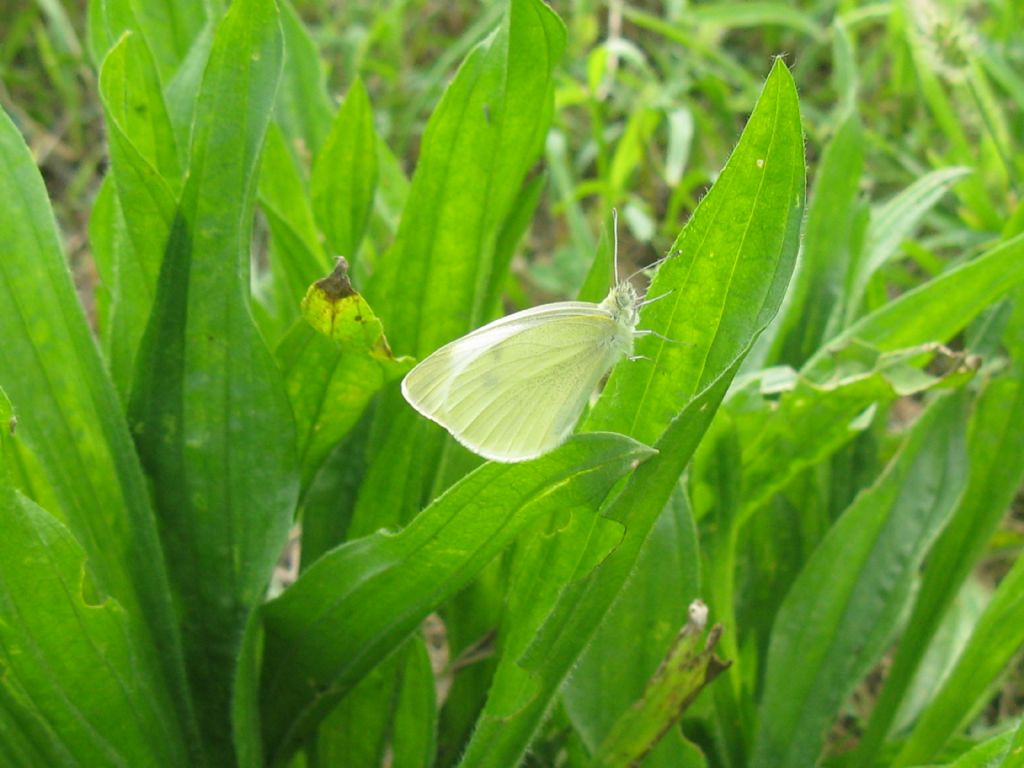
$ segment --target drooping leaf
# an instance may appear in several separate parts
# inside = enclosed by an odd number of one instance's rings
[[[395,358],[384,335],[382,324],[364,298],[354,290],[347,276],[347,262],[341,258],[333,274],[311,285],[301,306],[306,322],[292,328],[277,350],[277,356],[285,373],[286,386],[296,419],[298,446],[304,485],[308,484],[328,454],[355,425],[376,393],[387,383],[401,376],[411,368],[413,360],[407,357]]]

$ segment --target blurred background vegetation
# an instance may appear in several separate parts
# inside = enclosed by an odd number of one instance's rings
[[[614,206],[621,209],[626,226],[623,245],[633,261],[646,262],[663,253],[728,156],[774,55],[784,55],[801,89],[812,195],[816,162],[822,148],[845,117],[854,112],[863,126],[865,154],[860,193],[865,204],[884,200],[933,169],[961,165],[974,169],[926,216],[920,238],[901,244],[905,252],[887,276],[891,285],[917,283],[921,273],[934,274],[947,259],[963,259],[1009,226],[1020,228],[1019,192],[1024,163],[1019,148],[1024,125],[1024,8],[1017,2],[770,3],[596,2],[578,0],[553,4],[569,27],[568,48],[559,80],[555,128],[547,140],[545,169],[551,180],[528,242],[529,274],[519,284],[556,296],[574,290],[589,264],[601,218]],[[103,174],[106,154],[95,77],[85,36],[86,2],[6,0],[0,19],[0,101],[19,124],[42,167],[79,279],[91,279],[86,230],[93,195]],[[301,0],[295,4],[322,57],[328,95],[339,101],[356,75],[364,77],[375,110],[376,126],[408,175],[415,166],[417,142],[431,110],[462,57],[499,21],[501,3],[394,0],[385,3]]]

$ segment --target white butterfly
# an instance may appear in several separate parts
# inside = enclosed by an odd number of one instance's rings
[[[446,428],[456,440],[483,457],[500,462],[517,462],[535,458],[557,447],[570,435],[593,390],[618,360],[633,354],[634,337],[645,332],[636,330],[641,303],[633,286],[626,281],[617,283],[601,303],[571,301],[548,304],[521,311],[492,322],[436,350],[408,373],[401,384],[404,397],[418,412]]]

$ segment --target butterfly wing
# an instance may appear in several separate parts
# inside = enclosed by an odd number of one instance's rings
[[[408,402],[422,414],[445,427],[459,442],[488,459],[509,462],[531,459],[553,449],[568,437],[594,388],[623,352],[622,337],[624,330],[604,307],[582,302],[562,302],[529,309],[494,322],[437,350],[413,369],[402,382],[402,391]]]

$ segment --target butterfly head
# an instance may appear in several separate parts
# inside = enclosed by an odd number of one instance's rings
[[[639,298],[635,288],[627,281],[622,281],[615,285],[603,303],[606,308],[611,312],[613,318],[618,325],[631,329],[635,327],[638,321],[639,313]]]

